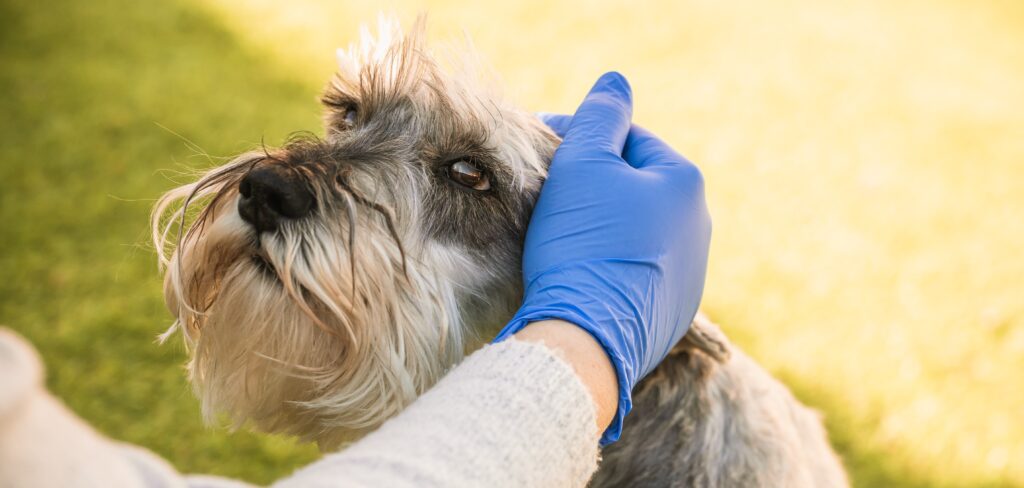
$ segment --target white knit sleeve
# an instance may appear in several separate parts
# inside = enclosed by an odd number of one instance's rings
[[[44,388],[42,363],[31,345],[11,330],[0,327],[0,488],[57,488],[99,487],[110,488],[184,488],[192,486],[187,479],[178,474],[168,462],[143,448],[113,441],[96,431],[66,407]],[[223,488],[239,488],[241,484],[217,485]]]
[[[340,453],[329,455],[274,486],[282,487],[583,487],[596,469],[598,458],[598,434],[595,423],[595,409],[589,393],[569,365],[544,346],[512,340],[478,350],[403,412],[369,435]]]

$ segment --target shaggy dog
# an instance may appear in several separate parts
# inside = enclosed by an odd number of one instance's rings
[[[169,332],[182,331],[191,355],[188,372],[207,419],[226,413],[237,427],[249,422],[262,430],[296,435],[332,449],[371,430],[412,402],[469,352],[483,345],[514,314],[521,297],[520,258],[526,223],[559,139],[536,117],[505,102],[464,55],[437,57],[425,47],[423,21],[406,33],[385,19],[376,38],[364,32],[361,43],[339,54],[340,70],[321,97],[326,109],[325,138],[297,137],[280,148],[250,152],[161,197],[152,215],[153,239],[161,253],[167,305],[178,320]],[[686,336],[659,367],[635,389],[634,409],[620,441],[606,448],[593,486],[845,486],[847,481],[816,414],[798,403],[787,389],[728,343],[714,325],[699,316]]]

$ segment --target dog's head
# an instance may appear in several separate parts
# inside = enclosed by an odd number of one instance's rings
[[[207,418],[226,412],[237,426],[249,420],[263,430],[292,433],[331,447],[379,425],[439,379],[464,353],[489,337],[513,314],[520,294],[519,260],[527,219],[558,139],[534,116],[506,104],[485,86],[469,62],[442,68],[424,44],[423,22],[404,34],[391,21],[383,21],[377,38],[364,33],[361,43],[339,54],[340,70],[322,97],[326,110],[325,138],[296,138],[277,149],[263,149],[246,154],[163,196],[154,210],[153,231],[165,274],[165,297],[190,350],[189,372]]]

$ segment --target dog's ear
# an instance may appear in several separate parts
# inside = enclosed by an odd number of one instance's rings
[[[698,313],[694,318],[690,329],[673,349],[670,355],[693,349],[699,350],[721,363],[726,363],[730,359],[732,346],[720,328],[702,313]]]

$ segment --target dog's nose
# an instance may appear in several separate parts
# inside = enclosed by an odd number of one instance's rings
[[[248,171],[239,184],[240,198],[238,204],[238,210],[241,217],[261,232],[276,230],[283,219],[299,219],[308,214],[314,206],[315,202],[312,189],[295,170],[279,165],[267,165]]]

